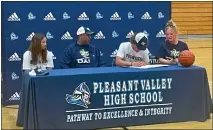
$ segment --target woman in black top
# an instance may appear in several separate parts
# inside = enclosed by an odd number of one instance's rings
[[[159,62],[163,64],[177,64],[178,62],[177,58],[179,57],[180,52],[184,51],[185,50],[189,50],[187,44],[182,41],[178,40],[178,30],[176,24],[171,20],[169,20],[165,28],[166,39],[165,43],[163,43],[159,51],[158,58],[159,58]]]

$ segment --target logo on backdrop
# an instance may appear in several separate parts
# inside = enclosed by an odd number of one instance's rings
[[[121,20],[121,18],[117,12],[115,12],[110,18],[110,20]]]
[[[66,94],[66,99],[67,103],[72,104],[78,105],[83,107],[88,108],[88,106],[91,102],[89,101],[91,93],[90,92],[89,88],[86,84],[85,82],[84,82],[80,84],[74,91],[72,95],[68,94]]]
[[[11,55],[9,59],[7,60],[12,61],[21,61],[21,57],[20,59],[18,55],[16,52],[12,55]]]
[[[16,100],[20,100],[20,93],[16,92],[10,97],[12,98],[9,98],[9,101]]]
[[[65,32],[61,38],[61,40],[72,40],[73,38],[67,30],[66,34]]]
[[[129,38],[134,35],[134,32],[131,30],[126,36],[126,38]]]
[[[19,79],[19,75],[18,77],[17,75],[14,71],[11,75],[12,80],[14,80]]]
[[[33,31],[26,39],[26,41],[31,41],[33,37],[35,34]]]
[[[48,31],[46,34],[47,39],[52,39],[53,37],[53,35]]]
[[[163,30],[162,29],[157,33],[156,37],[166,37]]]
[[[110,57],[114,57],[112,58],[116,57],[117,53],[118,50],[116,50],[118,49],[114,50],[110,56]]]
[[[130,12],[128,12],[128,19],[133,19],[134,17],[134,15]]]
[[[56,19],[50,11],[44,18],[43,20],[46,21],[52,21],[56,20]]]
[[[70,19],[70,17],[65,11],[63,14],[63,19],[65,20]]]
[[[94,39],[105,39],[105,37],[102,32],[103,31],[99,31],[95,36]]]
[[[143,14],[141,18],[143,20],[151,20],[152,18],[147,11],[145,14],[144,12],[144,16]]]
[[[148,37],[149,35],[149,33],[145,30],[143,30],[143,33],[147,35]]]
[[[114,30],[112,33],[112,37],[115,38],[119,36],[119,34]]]
[[[36,19],[36,15],[35,17],[31,12],[28,14],[28,20],[31,20]]]
[[[78,20],[89,20],[89,18],[85,12],[83,12],[78,18]]]
[[[20,21],[20,19],[16,13],[15,11],[10,17],[9,15],[8,21]]]
[[[164,18],[164,16],[161,11],[160,13],[159,11],[158,15],[158,19],[160,19]]]
[[[96,19],[102,19],[103,18],[103,14],[102,16],[98,11],[96,14]]]
[[[17,37],[16,35],[13,31],[10,36],[12,41],[18,39],[18,35]]]

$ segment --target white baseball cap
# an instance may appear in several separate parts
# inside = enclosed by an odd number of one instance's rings
[[[142,50],[146,50],[147,46],[149,42],[148,43],[148,38],[146,34],[142,32],[138,32],[140,33],[137,33],[135,37],[135,41],[138,43],[136,44],[138,49]]]
[[[80,35],[86,33],[90,35],[93,35],[95,33],[89,29],[89,28],[81,26],[77,31],[77,35]]]

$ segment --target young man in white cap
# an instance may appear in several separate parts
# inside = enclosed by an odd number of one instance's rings
[[[125,42],[121,43],[119,49],[117,53],[116,60],[116,65],[119,66],[143,66],[149,64],[149,56],[148,54],[149,52],[147,48],[148,42],[148,38],[146,34],[140,32],[135,34],[130,38],[130,42]]]
[[[78,38],[77,42],[68,46],[65,50],[60,63],[60,68],[66,69],[67,68],[83,68],[98,67],[105,66],[105,62],[101,60],[100,51],[94,46],[90,44],[91,35],[96,34],[88,28],[81,26],[77,31]]]

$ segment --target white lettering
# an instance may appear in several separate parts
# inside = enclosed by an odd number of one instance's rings
[[[79,62],[80,64],[83,63],[90,63],[90,58],[82,58],[80,59],[76,59],[78,64]]]

